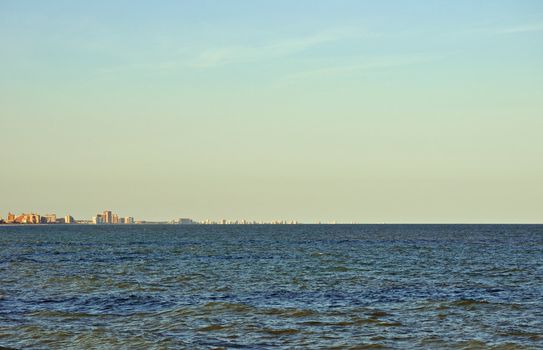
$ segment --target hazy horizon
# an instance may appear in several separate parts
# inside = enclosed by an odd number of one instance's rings
[[[0,1],[0,148],[3,152],[0,176],[0,218],[10,211],[67,214],[83,220],[107,209],[140,219],[162,221],[180,218],[321,221],[372,223],[543,223],[543,1],[416,1],[266,1],[161,1],[157,3],[125,1]]]

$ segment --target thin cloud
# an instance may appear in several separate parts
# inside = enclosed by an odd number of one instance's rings
[[[516,34],[523,33],[538,32],[543,31],[543,23],[536,23],[534,24],[533,24],[518,26],[500,29],[496,31],[496,34]]]
[[[253,47],[245,46],[232,46],[205,50],[189,65],[198,68],[209,68],[228,64],[245,63],[269,59],[274,59],[295,54],[311,48],[340,40],[349,36],[353,36],[352,31],[338,30],[306,37],[280,41]]]
[[[366,58],[359,59],[359,63],[347,65],[337,65],[308,70],[288,75],[284,77],[279,81],[282,83],[286,83],[309,79],[315,79],[345,75],[359,72],[380,70],[390,68],[401,67],[434,62],[442,59],[446,56],[441,55],[422,54],[418,55],[403,55],[383,57],[370,59]]]
[[[177,61],[157,61],[159,62],[143,63],[132,63],[110,67],[106,67],[97,69],[96,73],[99,75],[107,75],[120,73],[127,72],[139,71],[144,72],[153,72],[170,71],[176,69],[179,65]]]

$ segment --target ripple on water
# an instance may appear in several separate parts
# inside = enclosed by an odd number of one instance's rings
[[[209,302],[202,306],[202,309],[206,312],[219,312],[221,311],[226,312],[247,313],[255,311],[255,308],[245,304],[240,303],[220,302]]]
[[[260,330],[263,333],[265,333],[276,336],[289,335],[300,333],[300,330],[291,328],[281,329],[264,328]]]
[[[311,317],[319,315],[319,312],[309,309],[295,309],[289,308],[283,309],[275,308],[266,309],[260,312],[263,314],[268,315],[272,315],[297,318]]]
[[[198,331],[203,332],[220,331],[224,330],[228,328],[228,326],[216,324],[212,325],[210,325],[203,327],[199,328]]]

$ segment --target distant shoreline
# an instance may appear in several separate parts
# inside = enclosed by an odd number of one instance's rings
[[[83,223],[65,224],[61,223],[55,224],[15,224],[9,223],[0,224],[0,227],[49,227],[60,226],[64,227],[71,226],[83,226],[106,227],[148,226],[155,226],[159,225],[170,226],[181,226],[185,227],[196,226],[339,226],[361,226],[366,225],[370,226],[379,225],[389,226],[404,225],[543,225],[543,223],[334,223],[308,223],[286,224],[263,223],[231,224],[205,223],[183,224],[179,224],[164,222],[148,222],[144,223],[124,224],[101,224]]]

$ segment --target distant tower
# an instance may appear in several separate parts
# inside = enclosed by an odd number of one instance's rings
[[[65,218],[65,222],[66,224],[70,224],[74,223],[74,218],[72,216],[68,215],[66,215]]]
[[[47,214],[46,213],[45,218],[46,223],[51,224],[56,223],[57,218],[56,215],[57,214]]]
[[[102,224],[104,223],[103,216],[100,214],[98,214],[92,218],[93,225],[94,224]]]
[[[104,210],[102,217],[103,215],[103,222],[106,224],[111,224],[113,223],[112,212],[108,210],[106,210],[105,212]]]

